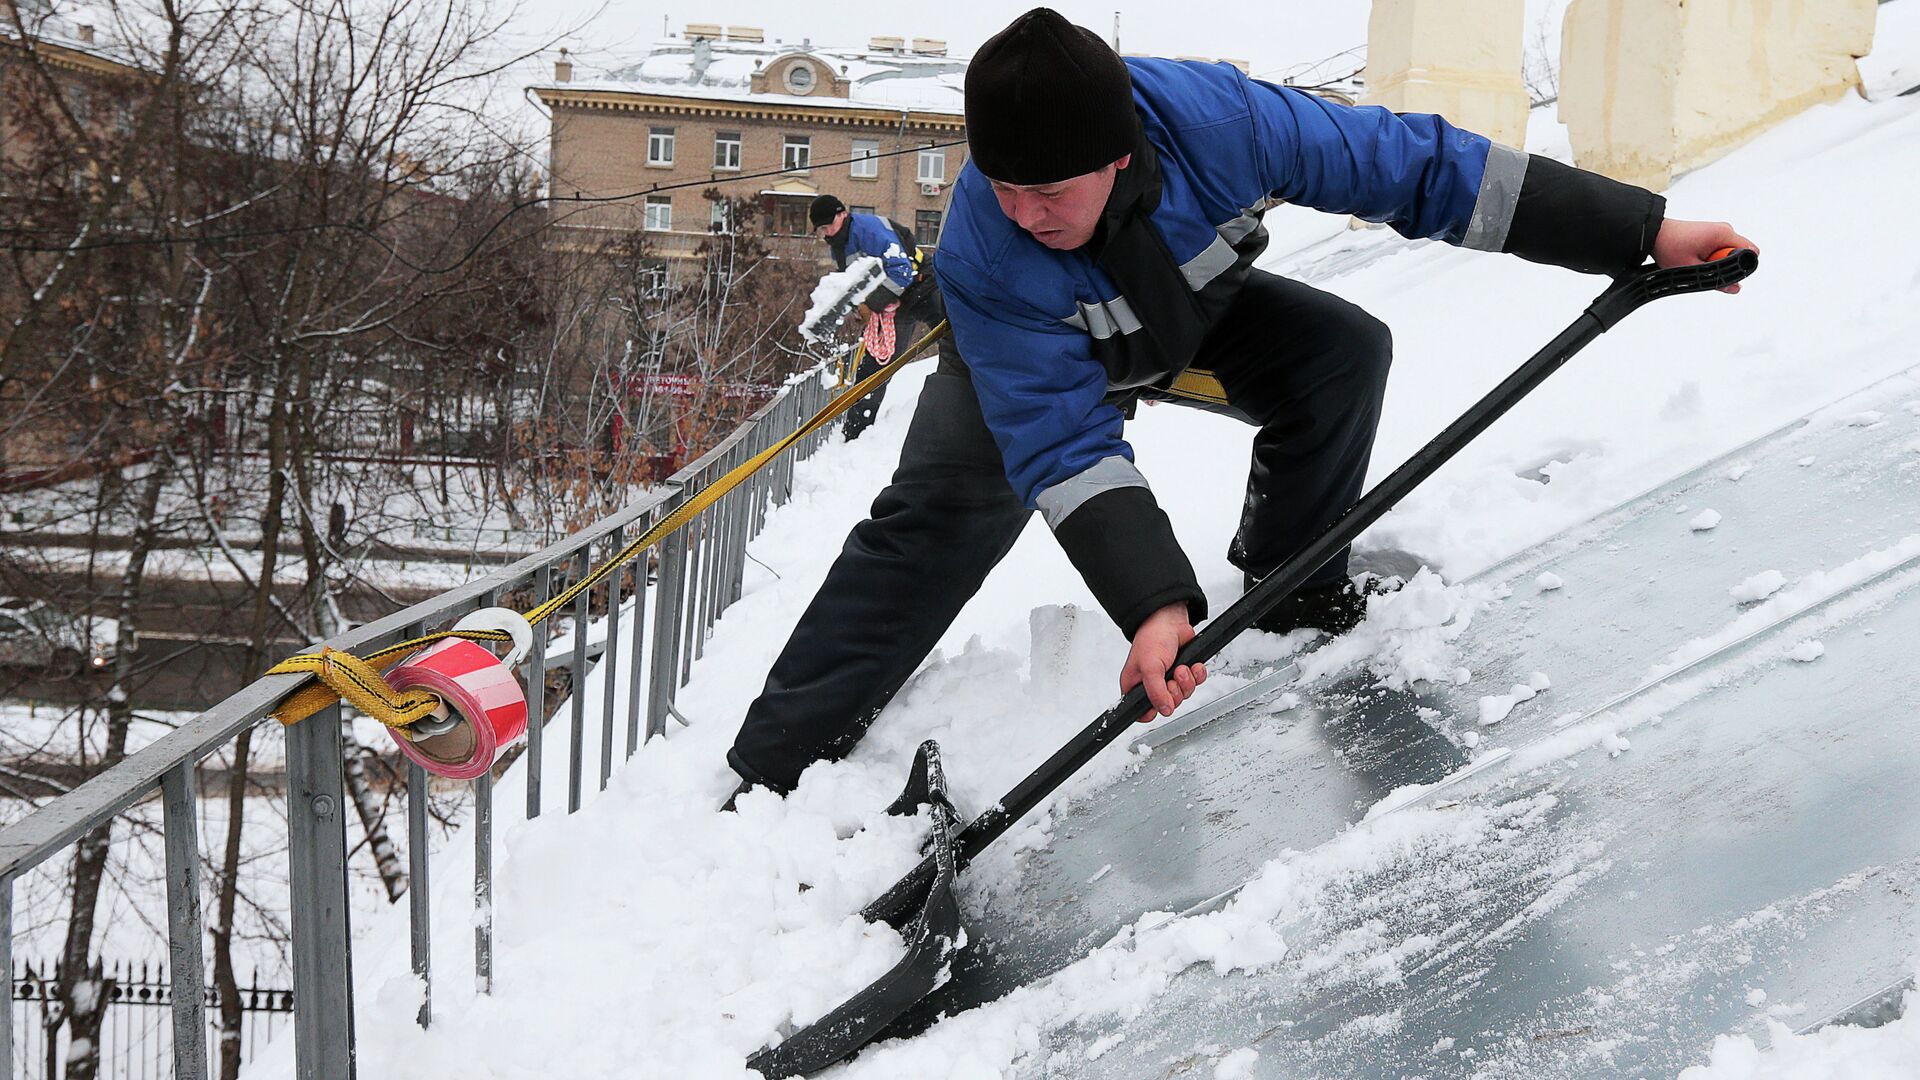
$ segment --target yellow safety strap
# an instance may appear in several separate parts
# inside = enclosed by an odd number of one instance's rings
[[[296,723],[342,700],[390,727],[405,727],[432,712],[440,703],[436,695],[418,689],[399,693],[388,686],[380,673],[417,649],[451,637],[490,642],[510,642],[510,634],[500,630],[437,631],[392,645],[362,658],[331,649],[287,658],[268,670],[267,674],[305,674],[318,681],[304,684],[281,702],[272,715],[284,725]],[[628,562],[684,526],[734,488],[804,438],[822,429],[910,362],[921,358],[948,332],[948,324],[943,320],[896,359],[843,391],[800,427],[695,493],[632,542],[561,593],[525,613],[528,623],[540,624]]]

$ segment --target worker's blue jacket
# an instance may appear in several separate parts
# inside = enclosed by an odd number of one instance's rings
[[[1664,213],[1660,197],[1491,142],[1434,116],[1356,107],[1248,78],[1229,65],[1128,58],[1141,129],[1129,168],[1122,169],[1093,243],[1068,252],[1046,248],[1002,213],[987,179],[970,162],[959,175],[942,238],[939,277],[954,335],[1015,492],[1041,511],[1108,611],[1132,633],[1144,595],[1163,602],[1171,586],[1089,564],[1113,559],[1112,528],[1170,536],[1124,441],[1122,405],[1141,387],[1164,386],[1189,365],[1207,331],[1232,302],[1267,241],[1261,214],[1282,201],[1386,223],[1402,234],[1592,271],[1624,270],[1644,260]],[[1062,528],[1084,508],[1105,504],[1101,539],[1074,544]],[[1197,584],[1175,589],[1203,616]],[[1158,545],[1142,534],[1145,557]]]

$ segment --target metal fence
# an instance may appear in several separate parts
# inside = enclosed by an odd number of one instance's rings
[[[522,671],[531,716],[525,752],[527,817],[549,808],[541,782],[545,754],[567,753],[566,811],[578,810],[587,776],[584,762],[589,605],[598,593],[609,615],[603,656],[631,658],[624,754],[631,755],[645,738],[664,733],[677,714],[673,701],[715,620],[740,595],[748,542],[763,527],[768,509],[791,495],[795,459],[811,455],[826,435],[823,428],[657,547],[657,581],[643,571],[632,576],[641,594],[631,642],[619,640],[623,574],[614,574],[581,596],[572,609],[574,690],[566,725],[544,730],[547,624],[535,627],[536,642]],[[209,1058],[199,1033],[206,1027],[198,841],[194,811],[196,764],[262,719],[301,679],[271,675],[258,680],[143,750],[0,832],[0,970],[10,970],[15,879],[137,803],[159,795],[163,815],[174,1074],[180,1080],[205,1080]],[[287,728],[287,797],[295,1055],[299,1080],[348,1080],[355,1075],[354,1017],[340,705]],[[452,623],[466,613],[510,595],[544,601],[703,487],[790,432],[825,404],[832,393],[821,378],[809,377],[790,384],[716,447],[625,508],[526,559],[331,640],[330,647],[362,654]],[[429,906],[427,773],[410,765],[407,803],[412,967],[426,988],[417,1019],[430,1024],[432,945]],[[492,777],[487,773],[472,782],[475,859],[473,884],[475,970],[481,992],[489,992],[492,975]],[[595,775],[604,788],[614,766],[616,680],[606,679]],[[0,1010],[0,1062],[13,1062],[12,1010]]]
[[[173,1005],[173,982],[163,964],[124,962],[95,968],[89,977],[102,985],[106,996],[100,1034],[100,1077],[104,1080],[163,1080],[174,1073],[174,1032],[168,1017]],[[10,1007],[16,1039],[12,1058],[13,1074],[23,1080],[62,1080],[67,1042],[57,1007],[62,973],[56,965],[21,964],[13,969]],[[239,1035],[241,1061],[251,1061],[256,1050],[289,1021],[293,1009],[291,989],[261,987],[256,976],[252,985],[239,987],[238,998],[242,1019]],[[204,992],[203,1007],[209,1012],[203,1051],[211,1061],[217,1058],[220,1033],[214,1012],[220,1006],[217,990],[209,985]]]

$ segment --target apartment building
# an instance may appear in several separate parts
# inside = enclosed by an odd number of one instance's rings
[[[819,259],[825,248],[809,236],[807,204],[824,191],[856,210],[877,213],[912,226],[922,243],[937,247],[949,187],[966,159],[962,82],[966,65],[937,40],[874,36],[864,48],[836,48],[768,39],[759,28],[689,24],[682,33],[659,40],[639,60],[590,76],[563,53],[550,83],[532,88],[551,113],[550,180],[562,242],[588,244],[601,237],[642,228],[653,236],[656,251],[666,256],[690,256],[710,233],[727,230],[731,200],[750,200],[760,228],[783,254]],[[572,198],[634,194],[633,198],[609,202],[568,202]]]

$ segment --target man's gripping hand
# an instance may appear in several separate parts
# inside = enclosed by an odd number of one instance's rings
[[[1195,637],[1186,602],[1180,601],[1158,609],[1136,628],[1128,658],[1120,677],[1120,688],[1123,694],[1143,682],[1151,707],[1138,722],[1149,722],[1157,716],[1170,716],[1207,677],[1204,664],[1178,665],[1174,663],[1180,648]]]
[[[1739,234],[1727,223],[1666,219],[1655,238],[1652,253],[1656,264],[1662,268],[1697,265],[1708,261],[1714,253],[1727,248],[1745,248],[1758,251],[1758,245]],[[1737,283],[1720,290],[1729,293],[1738,293],[1741,287]]]

